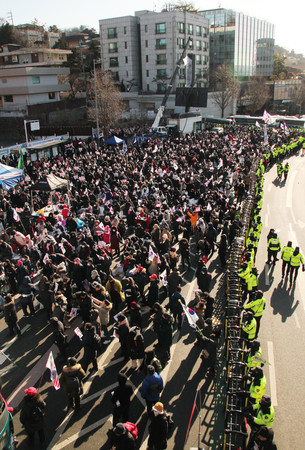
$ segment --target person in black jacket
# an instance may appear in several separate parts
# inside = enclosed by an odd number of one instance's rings
[[[39,394],[37,392],[36,388],[32,387],[24,390],[25,394],[21,410],[20,421],[23,425],[28,435],[31,447],[33,447],[35,438],[35,432],[38,432],[40,442],[41,446],[45,440],[44,427],[43,414],[42,410],[44,409],[46,405]]]
[[[128,310],[130,327],[136,326],[140,328],[141,331],[142,329],[142,315],[140,306],[134,301],[132,303],[131,301],[129,312]]]
[[[85,373],[86,373],[89,364],[92,363],[93,365],[93,370],[97,371],[98,369],[97,358],[97,347],[96,343],[95,338],[96,331],[94,326],[90,323],[86,323],[84,327],[83,345],[84,347],[84,355],[83,362],[82,366]]]
[[[118,373],[118,381],[119,385],[112,393],[112,403],[114,404],[113,417],[113,426],[114,428],[121,418],[123,423],[129,421],[129,410],[131,401],[131,397],[133,393],[133,389],[126,375],[122,373]]]
[[[64,326],[62,322],[56,317],[51,317],[50,322],[53,326],[54,330],[53,328],[54,339],[56,344],[60,352],[61,356],[62,359],[65,360],[67,356],[66,353],[67,341],[67,337],[65,334]]]
[[[163,405],[161,402],[156,402],[152,409],[151,423],[149,426],[149,430],[148,449],[153,450],[163,450],[167,448],[168,421]]]
[[[154,303],[158,301],[159,297],[159,292],[158,277],[156,274],[152,274],[149,278],[150,280],[150,284],[148,290],[147,297],[146,301],[148,306],[152,307],[154,304]]]
[[[277,446],[274,442],[273,439],[274,433],[272,429],[273,428],[269,428],[266,426],[261,426],[253,435],[252,439],[248,442],[247,450],[277,450]]]
[[[63,386],[64,391],[68,399],[68,408],[75,408],[75,410],[79,409],[80,405],[80,396],[83,392],[83,387],[82,380],[85,376],[85,372],[82,368],[81,364],[77,363],[77,359],[70,357],[67,361],[67,365],[64,365],[62,373],[60,377],[60,382]]]
[[[136,370],[141,366],[144,356],[144,340],[143,336],[139,327],[135,326],[131,328],[130,329],[129,334],[129,338],[130,354],[132,361],[132,369]]]
[[[111,436],[109,442],[109,447],[110,449],[121,450],[134,450],[135,448],[135,441],[133,435],[131,434],[123,423],[118,423],[113,429],[111,433]]]
[[[21,332],[20,328],[18,324],[18,319],[15,306],[14,301],[11,295],[7,293],[3,307],[4,317],[9,329],[9,335],[7,336],[14,336],[14,330],[15,330],[19,338],[21,336]]]
[[[127,361],[128,361],[130,356],[130,352],[129,333],[129,324],[127,319],[125,315],[123,314],[119,314],[117,318],[118,322],[117,327],[115,327],[117,334],[118,334],[122,352],[122,356],[124,356],[126,362]]]

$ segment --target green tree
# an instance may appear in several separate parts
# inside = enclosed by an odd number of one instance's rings
[[[4,24],[0,25],[0,45],[1,45],[12,43],[17,43],[17,40],[14,31],[14,27],[8,23],[2,23]]]
[[[59,28],[55,25],[52,25],[48,27],[48,30],[49,32],[60,33],[60,32]]]
[[[90,104],[87,109],[88,117],[93,123],[97,123],[96,111],[98,115],[99,125],[100,129],[106,130],[114,126],[124,111],[124,103],[121,94],[113,82],[111,73],[100,70],[96,70],[96,82],[93,76],[90,79],[88,85],[88,97]],[[96,98],[97,100],[97,112],[96,109]]]
[[[212,93],[212,97],[215,104],[220,108],[221,112],[221,117],[224,117],[224,113],[226,108],[232,101],[237,99],[239,94],[240,88],[240,83],[234,79],[232,71],[228,65],[226,63],[219,65],[213,76],[214,78],[213,82],[216,90]]]
[[[281,79],[286,79],[288,76],[288,71],[285,65],[286,56],[278,54],[274,54],[274,59],[273,74],[271,77],[272,79],[276,79],[280,80]]]

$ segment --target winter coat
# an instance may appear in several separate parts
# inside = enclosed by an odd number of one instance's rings
[[[15,306],[13,298],[9,303],[4,303],[3,308],[4,315],[5,321],[8,325],[14,325],[16,324],[18,320]]]
[[[171,320],[163,319],[162,320],[159,327],[158,334],[158,344],[162,347],[169,348],[172,344],[172,337],[173,329]]]
[[[137,359],[141,359],[144,358],[144,340],[143,335],[142,335],[140,330],[136,327],[132,327],[131,329],[130,327],[129,337],[130,355],[133,360]]]
[[[42,398],[39,394],[35,394],[37,395],[31,396],[25,395],[23,402],[20,417],[20,421],[24,426],[28,433],[33,433],[42,429],[44,424],[43,418],[43,414],[37,416],[37,420],[33,421],[32,415],[31,411],[37,407],[42,411],[46,405]]]
[[[86,375],[84,371],[81,366],[82,365],[78,363],[74,365],[70,367],[71,366],[64,365],[63,368],[62,373],[60,377],[60,382],[63,386],[64,392],[68,397],[69,395],[67,391],[67,381],[69,377],[76,377],[79,379],[80,387],[80,392],[82,395],[83,391],[83,385],[82,380]]]
[[[181,303],[185,305],[185,301],[184,297],[180,293],[176,291],[171,295],[169,304],[170,308],[170,311],[173,313],[177,312],[180,314],[184,313],[183,312],[183,308],[181,304]]]
[[[167,278],[169,295],[171,296],[176,290],[177,286],[179,286],[182,282],[182,278],[180,274],[178,272],[174,271],[170,273]]]
[[[111,231],[110,240],[111,248],[114,250],[118,250],[120,246],[121,236],[119,232],[117,230],[114,226],[115,230],[112,229]]]
[[[112,396],[112,403],[115,404],[118,400],[120,404],[122,406],[129,406],[131,401],[131,397],[133,393],[133,389],[131,384],[128,380],[126,375],[119,372],[118,377],[119,386],[115,388],[115,389]]]
[[[116,450],[133,450],[136,448],[135,445],[135,441],[131,433],[126,429],[122,435],[120,436],[115,435],[112,430],[111,434],[112,432],[109,442],[109,446],[110,450],[113,446]]]
[[[159,450],[167,449],[168,420],[165,413],[161,413],[163,414],[154,415],[149,426],[149,437],[148,442],[149,448],[152,447]]]
[[[144,380],[140,389],[141,396],[145,399],[150,402],[156,402],[160,399],[160,395],[163,389],[163,380],[161,376],[157,373],[155,372],[153,375],[147,374]],[[153,391],[158,391],[158,395],[153,395],[151,387],[154,386]]]
[[[102,326],[106,325],[106,327],[109,323],[110,317],[109,313],[112,308],[112,303],[107,300],[105,300],[105,302],[103,305],[97,300],[93,298],[94,309],[97,310],[98,314],[99,314],[100,322]]]

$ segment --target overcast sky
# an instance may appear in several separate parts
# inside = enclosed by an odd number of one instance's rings
[[[158,12],[166,2],[158,0],[134,0],[130,2],[123,0],[110,1],[104,0],[72,0],[53,0],[46,4],[42,1],[32,0],[12,0],[8,1],[2,0],[0,6],[0,17],[5,18],[11,23],[10,12],[12,13],[14,24],[29,23],[36,18],[40,24],[48,26],[55,24],[61,29],[70,28],[84,25],[98,29],[98,20],[102,19],[120,16],[133,15],[135,11],[145,9]],[[284,2],[277,0],[258,0],[254,1],[236,0],[225,0],[221,1],[209,0],[193,0],[193,4],[198,9],[212,9],[220,7],[231,9],[262,19],[275,24],[275,43],[289,49],[294,49],[296,53],[305,53],[304,21],[305,5],[302,0],[292,0]]]

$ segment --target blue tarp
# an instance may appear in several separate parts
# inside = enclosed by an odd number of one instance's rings
[[[23,170],[5,165],[0,163],[0,183],[2,188],[8,190],[15,186],[23,176]]]
[[[115,136],[110,137],[112,138],[107,139],[104,143],[108,145],[114,145],[121,144],[125,142],[124,140],[119,138]]]

